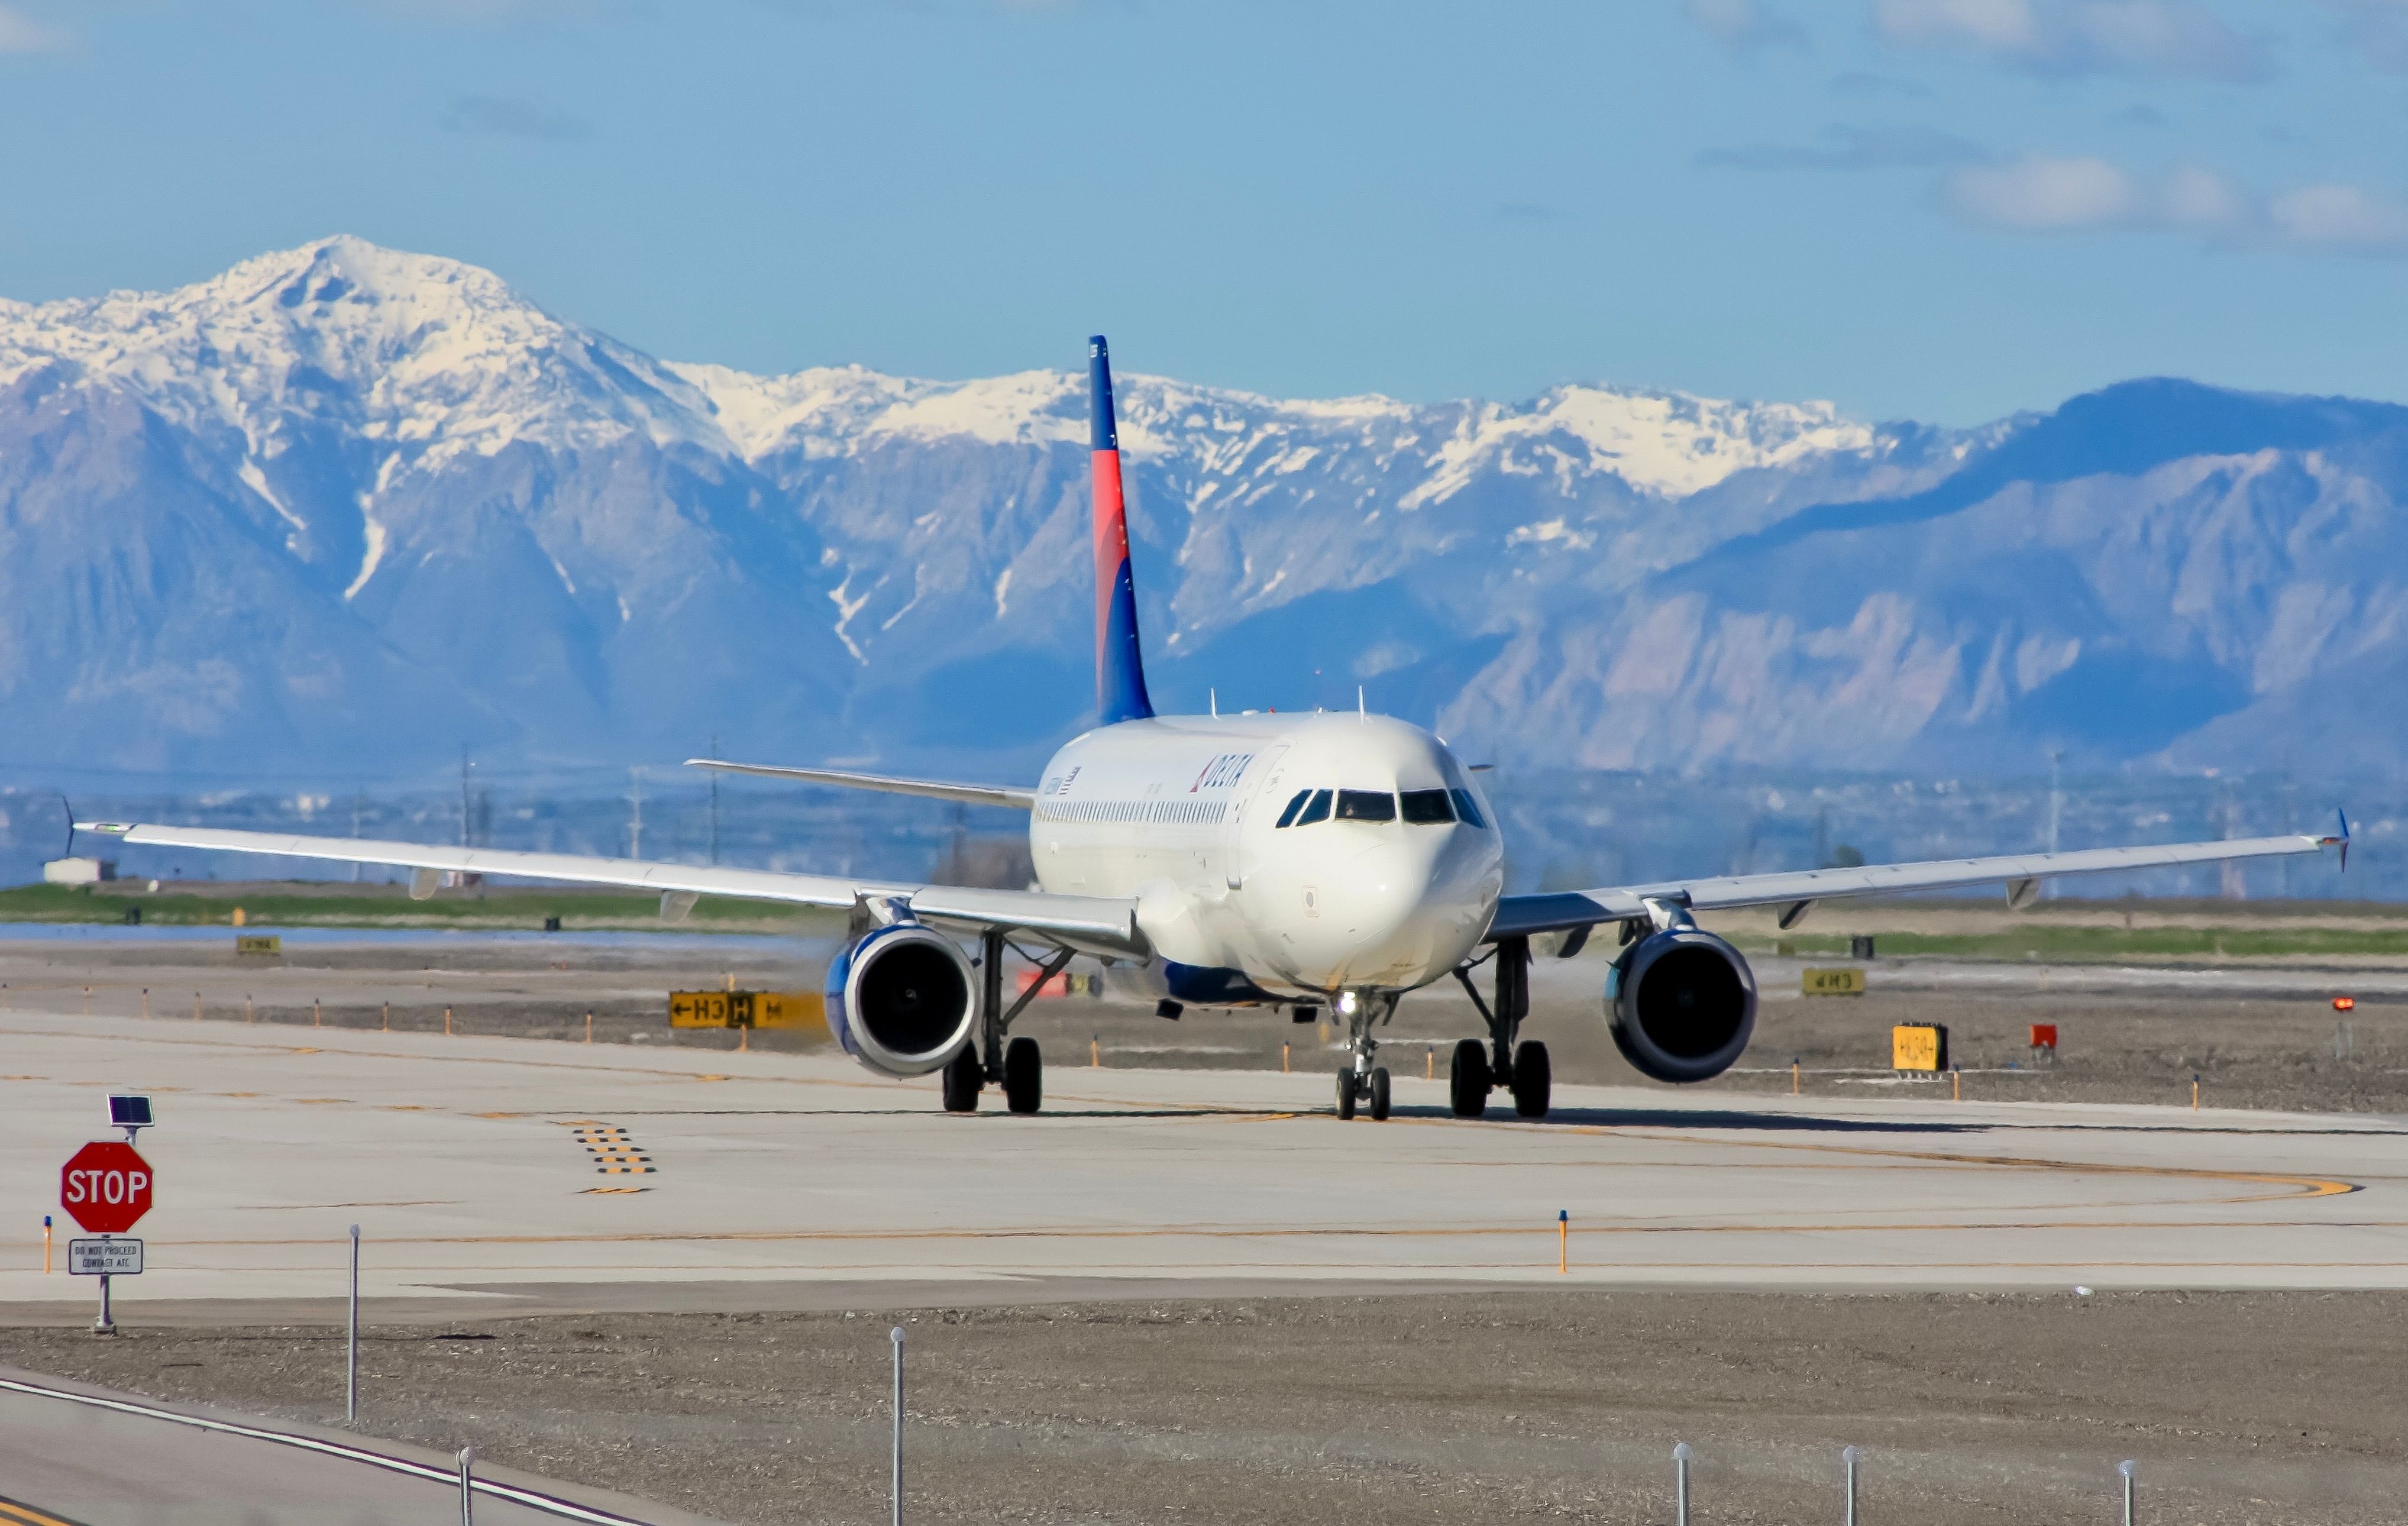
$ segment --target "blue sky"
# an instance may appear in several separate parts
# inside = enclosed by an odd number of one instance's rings
[[[1286,395],[1528,396],[1559,380],[1599,379],[1742,397],[1830,397],[1856,415],[1969,423],[2143,373],[2284,390],[2408,398],[2408,0],[1501,0],[1497,5],[1140,0],[0,0],[0,294],[26,300],[187,282],[249,255],[338,231],[489,265],[549,307],[665,356],[774,370],[849,362],[938,378],[1079,364],[1087,332],[1110,332],[1123,366]]]

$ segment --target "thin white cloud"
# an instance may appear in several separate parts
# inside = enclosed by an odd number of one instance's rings
[[[0,5],[0,54],[25,54],[53,51],[65,48],[72,39],[64,30],[43,24],[13,6]]]
[[[2133,178],[2115,166],[2097,158],[2051,158],[2029,156],[2002,164],[1966,166],[1950,173],[1944,181],[1952,205],[1971,220],[1987,225],[2019,231],[2055,231],[2123,225],[2132,218],[2140,199]]]
[[[2205,165],[2182,165],[2161,175],[2139,176],[2100,158],[2030,156],[2000,164],[1959,166],[1942,178],[1943,198],[1958,215],[1980,225],[2033,234],[2110,230],[2188,234],[2218,246],[2282,249],[2295,252],[2408,257],[2408,201],[2385,193],[2346,185],[2315,185],[2260,195]]]
[[[2281,236],[2292,243],[2355,252],[2408,255],[2408,203],[2345,185],[2324,185],[2302,188],[2273,196],[2267,207],[2269,221]]]
[[[1870,0],[1873,27],[1885,40],[1900,47],[1952,49],[1974,53],[2004,65],[2047,76],[2116,75],[2196,77],[2240,82],[2265,79],[2273,72],[2268,41],[2238,32],[2203,0]]]
[[[1690,18],[1730,50],[1742,52],[1768,46],[1804,47],[1808,40],[1805,31],[1798,23],[1768,7],[1758,0],[1685,0],[1685,7]]]

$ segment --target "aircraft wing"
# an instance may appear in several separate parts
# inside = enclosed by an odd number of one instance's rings
[[[1577,891],[1502,897],[1486,937],[1490,940],[1650,917],[1649,901],[1703,911],[1775,904],[1784,907],[1783,926],[1793,925],[1816,900],[2005,884],[2013,906],[2028,905],[2040,881],[2053,877],[2310,854],[2339,845],[2345,858],[2348,837],[2345,818],[2337,835],[2286,835],[2150,847],[2116,848],[1702,878]]]
[[[688,759],[687,766],[842,787],[927,797],[1005,808],[1032,809],[1036,792],[1030,788],[953,783],[825,769],[738,763],[712,759]]]
[[[1136,902],[1123,899],[912,884],[906,882],[679,864],[635,860],[149,824],[78,823],[75,830],[112,835],[130,844],[241,852],[408,867],[414,871],[412,895],[431,895],[438,872],[449,871],[622,887],[663,893],[665,913],[673,906],[667,897],[710,894],[842,909],[863,901],[906,900],[923,919],[978,927],[999,927],[1055,935],[1084,948],[1142,955],[1147,946],[1135,922]]]

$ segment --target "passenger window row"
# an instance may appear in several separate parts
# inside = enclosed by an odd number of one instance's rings
[[[1042,812],[1048,820],[1114,822],[1174,822],[1209,823],[1222,820],[1227,808],[1225,801],[1055,801],[1044,803]]]
[[[1410,824],[1444,824],[1458,821],[1477,829],[1486,825],[1468,791],[1460,789],[1427,789],[1395,792],[1307,788],[1295,793],[1275,823],[1276,828],[1300,827],[1330,820],[1383,822],[1401,819]]]

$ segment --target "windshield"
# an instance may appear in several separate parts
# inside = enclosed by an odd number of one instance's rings
[[[1336,815],[1338,820],[1380,822],[1395,820],[1397,814],[1396,797],[1388,792],[1347,790],[1338,792]]]
[[[1455,814],[1447,790],[1441,788],[1403,792],[1400,796],[1402,819],[1410,824],[1442,824],[1454,822]]]

